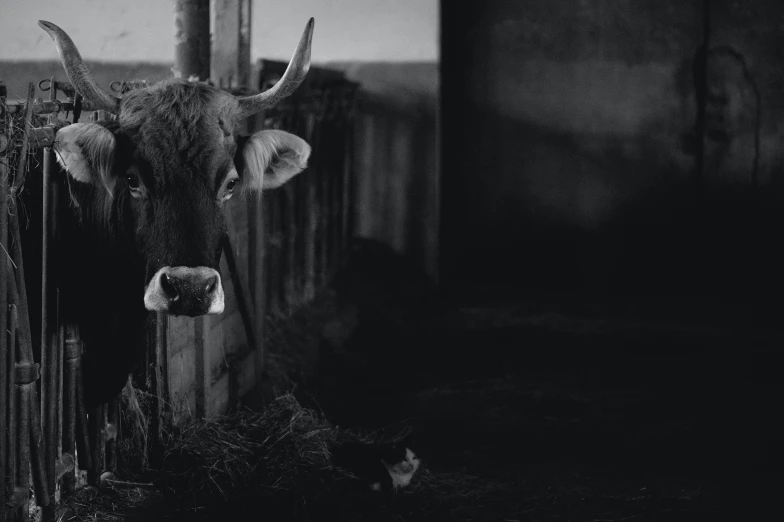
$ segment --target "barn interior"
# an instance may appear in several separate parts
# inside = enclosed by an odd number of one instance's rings
[[[317,1],[295,0],[273,7],[254,1],[252,23],[283,41],[283,52],[251,46],[248,89],[263,89],[284,65],[302,22],[315,11],[313,88],[358,88],[339,125],[317,129],[312,166],[288,185],[257,200],[234,199],[228,211],[235,266],[224,258],[221,272],[238,274],[227,288],[227,311],[221,318],[166,318],[167,396],[174,423],[267,408],[283,393],[324,416],[333,426],[391,437],[411,430],[423,467],[409,488],[351,511],[350,520],[715,520],[738,508],[745,519],[771,514],[782,475],[778,372],[783,256],[775,245],[783,221],[784,115],[784,7],[765,0],[526,2],[500,0],[335,2],[332,16]],[[0,56],[0,77],[12,97],[23,98],[27,82],[64,74],[47,41],[48,61]],[[99,83],[170,76],[171,62],[148,57],[130,62],[105,53],[90,66]],[[40,255],[40,179],[30,176],[26,195],[25,270],[34,275]],[[279,520],[332,520],[336,507],[310,497]],[[282,112],[248,125],[296,125]],[[416,481],[436,481],[447,494],[434,500]],[[28,295],[40,293],[40,280],[30,276]],[[293,28],[287,36],[271,25],[280,19]],[[335,184],[323,189],[316,176],[335,176]],[[131,38],[152,29],[125,27]],[[31,322],[40,321],[40,311],[31,306]],[[82,10],[105,9],[85,1]],[[328,192],[335,206],[317,199]],[[318,54],[324,38],[330,51]]]

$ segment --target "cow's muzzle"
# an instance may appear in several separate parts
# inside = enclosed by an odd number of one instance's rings
[[[180,267],[164,267],[157,271],[146,287],[144,298],[144,303],[147,310],[165,312],[172,315],[187,315],[192,317],[208,314],[221,314],[224,309],[224,294],[220,275],[215,269],[204,267]]]

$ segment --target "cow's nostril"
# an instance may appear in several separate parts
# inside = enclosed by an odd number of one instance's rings
[[[206,284],[205,287],[205,291],[207,295],[212,294],[216,289],[218,280],[217,276],[213,276],[208,279]]]
[[[179,299],[179,292],[176,285],[175,279],[171,278],[165,273],[163,273],[160,278],[160,282],[161,288],[165,296],[171,301],[175,301]]]

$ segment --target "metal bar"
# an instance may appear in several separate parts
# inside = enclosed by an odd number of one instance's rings
[[[304,294],[306,301],[314,300],[316,287],[316,262],[315,258],[316,252],[315,246],[318,223],[318,210],[316,198],[316,186],[318,173],[317,169],[309,168],[306,174],[306,193],[305,193],[307,220],[304,231],[305,250],[304,254],[304,277],[305,281]],[[318,153],[317,145],[314,141],[315,114],[307,113],[305,123],[305,134],[311,145],[313,153]]]
[[[76,403],[77,411],[76,418],[77,422],[76,427],[77,460],[79,468],[83,470],[89,470],[92,466],[92,457],[90,449],[89,436],[89,430],[83,388],[81,365],[81,355],[77,360],[79,361],[76,367],[77,371],[75,376],[76,386]]]
[[[62,450],[63,454],[75,455],[76,443],[77,403],[77,384],[76,379],[78,371],[79,358],[83,347],[72,324],[65,327],[65,341],[64,354],[65,360],[63,380],[64,384],[63,409],[64,417],[63,421]],[[71,468],[71,473],[64,475],[62,485],[63,493],[68,494],[73,493],[76,483],[75,470]]]
[[[76,101],[34,101],[32,105],[32,114],[48,114],[62,112],[68,112],[78,108]],[[11,115],[21,114],[25,110],[25,106],[24,102],[7,102],[7,113]],[[81,112],[92,112],[99,109],[86,99],[81,102]]]
[[[39,422],[41,415],[35,395],[35,381],[25,385],[30,388],[31,399],[29,403],[30,407],[30,419],[29,442],[31,450],[30,464],[32,477],[32,483],[36,498],[36,505],[43,507],[55,507],[50,501],[54,496],[54,462],[52,466],[52,477],[48,475],[45,452],[47,444],[42,444],[43,440],[41,426]],[[52,509],[45,509],[45,518],[53,519],[54,513]]]
[[[53,146],[56,132],[54,126],[45,126],[43,127],[29,128],[25,134],[25,140],[21,140],[15,141],[13,145],[17,148],[21,148],[26,140],[28,144],[27,148],[40,148]]]
[[[17,453],[17,441],[16,436],[18,424],[17,421],[17,388],[12,379],[8,379],[8,421],[7,425],[8,435],[8,450],[6,490],[7,495],[13,493],[16,485]],[[9,304],[7,315],[9,325],[9,329],[7,357],[7,369],[13,368],[15,364],[15,352],[17,329],[17,308],[15,304]],[[8,278],[7,271],[3,278]]]
[[[0,304],[0,505],[4,504],[10,491],[8,472],[8,441],[10,434],[7,417],[9,412],[8,403],[10,396],[8,373],[9,366],[8,362],[9,350],[8,339],[5,333],[7,328],[7,251],[7,234],[8,230],[7,207],[8,171],[6,165],[8,139],[6,137],[7,126],[5,114],[6,88],[0,81],[0,250]],[[6,522],[6,509],[0,509],[0,522]]]
[[[15,382],[17,401],[18,424],[15,435],[17,440],[16,447],[18,452],[17,473],[15,482],[17,486],[24,488],[24,494],[21,500],[22,520],[28,520],[30,461],[30,450],[31,446],[29,433],[31,421],[30,416],[31,407],[30,403],[31,387],[20,384],[19,374],[26,369],[23,365],[21,353],[25,351],[20,346],[20,339],[18,334],[17,339],[17,352],[20,354],[15,365],[16,369]],[[21,333],[18,329],[17,334]]]
[[[159,442],[163,434],[163,426],[169,398],[168,369],[167,330],[167,316],[161,312],[156,313],[156,331],[155,374],[156,376],[155,389],[157,399],[158,423],[158,428],[157,433]]]
[[[41,388],[41,420],[44,448],[43,454],[46,480],[49,487],[49,494],[54,497],[55,479],[55,463],[57,459],[57,400],[58,396],[57,367],[57,337],[56,294],[52,279],[54,232],[53,217],[56,213],[53,180],[56,162],[53,149],[48,147],[44,149],[43,160],[42,203],[42,223],[43,227],[41,245],[42,266],[41,272],[41,361],[43,382]],[[56,94],[55,88],[51,88],[52,95]]]
[[[208,80],[210,73],[210,0],[174,0],[175,49],[173,70],[177,76],[188,78],[195,75],[200,80]]]
[[[105,416],[106,403],[94,406],[88,417],[88,425],[89,439],[91,454],[91,464],[88,468],[88,483],[96,487],[100,481],[100,477],[103,470],[105,449],[104,427],[106,423]]]
[[[34,360],[28,320],[22,317],[21,326],[16,332],[16,347],[15,380],[19,402],[19,428],[17,432],[17,447],[19,451],[19,462],[17,468],[17,485],[30,486],[27,482],[32,470],[33,485],[38,506],[45,506],[49,504],[47,481],[43,467],[43,451],[41,443],[40,413],[38,407],[38,395],[35,381],[39,380],[39,367]],[[16,278],[10,278],[10,290],[11,300],[15,303],[19,303],[24,292],[24,287],[17,284]],[[11,230],[18,236],[18,230]],[[19,248],[17,246],[12,253]]]

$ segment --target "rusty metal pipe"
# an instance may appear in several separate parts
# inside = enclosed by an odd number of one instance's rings
[[[210,72],[210,0],[174,0],[173,4],[174,10],[175,49],[173,70],[176,76],[186,78],[197,76],[199,80],[208,80]]]

